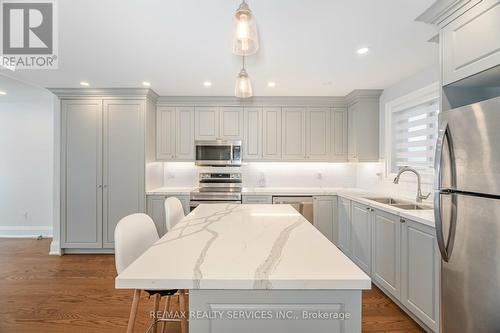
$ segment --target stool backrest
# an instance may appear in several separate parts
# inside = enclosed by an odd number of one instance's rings
[[[185,216],[181,201],[177,198],[173,197],[170,197],[166,199],[164,204],[165,208],[165,216],[166,230],[168,231],[176,225]]]
[[[139,213],[126,216],[120,220],[115,229],[114,237],[115,243],[115,264],[117,273],[119,274],[134,261],[155,243],[159,238],[156,227],[152,219],[146,214]]]

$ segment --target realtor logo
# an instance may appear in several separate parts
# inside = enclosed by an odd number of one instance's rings
[[[57,68],[57,56],[56,52],[57,48],[56,33],[55,0],[49,0],[41,1],[33,0],[29,1],[17,0],[0,0],[1,8],[1,16],[2,21],[1,26],[1,66],[12,69],[52,69]]]

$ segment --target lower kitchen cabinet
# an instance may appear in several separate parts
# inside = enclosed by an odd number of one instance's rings
[[[350,256],[351,250],[351,201],[342,197],[338,197],[338,210],[337,229],[338,241],[336,245],[342,252],[348,256]]]
[[[165,212],[164,203],[167,198],[172,196],[164,195],[147,195],[147,206],[146,211],[148,215],[152,218],[157,228],[158,233],[160,237],[164,235],[167,231],[166,229],[165,216]],[[176,197],[181,201],[185,214],[188,214],[190,210],[190,199],[189,195],[176,195]]]
[[[242,198],[242,203],[245,204],[272,204],[272,196],[270,195],[243,195]]]
[[[439,326],[439,308],[440,256],[438,251],[434,228],[413,221],[402,219],[401,248],[401,295],[400,300],[404,306],[424,323],[436,332],[438,332]]]
[[[314,196],[313,199],[313,225],[327,238],[334,243],[336,243],[336,238],[337,238],[334,225],[336,220],[337,202],[337,196]]]
[[[371,216],[371,208],[368,206],[360,204],[356,202],[352,202],[351,223],[351,259],[366,273],[370,276],[371,270],[371,229],[372,225]]]
[[[372,279],[395,297],[399,299],[401,292],[400,273],[401,275],[401,258],[400,254],[401,242],[401,225],[399,216],[384,212],[376,209],[373,213],[372,234]]]

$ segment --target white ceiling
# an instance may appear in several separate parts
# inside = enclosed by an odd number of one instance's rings
[[[89,81],[92,87],[140,87],[142,81],[151,81],[151,88],[161,95],[204,95],[219,96],[234,95],[234,82],[242,60],[231,53],[232,19],[240,0],[140,0],[65,0],[59,2],[59,69],[9,72],[4,69],[2,73],[45,87],[78,87],[81,80]],[[435,0],[248,0],[257,19],[261,44],[259,53],[247,59],[247,69],[253,82],[254,94],[258,96],[321,96],[344,95],[355,89],[385,88],[433,64],[438,62],[437,44],[426,42],[437,33],[434,27],[413,20]],[[360,56],[355,53],[359,46],[369,46],[371,50],[368,55]],[[278,84],[272,89],[266,86],[270,79]],[[207,89],[202,83],[208,79],[214,84]]]

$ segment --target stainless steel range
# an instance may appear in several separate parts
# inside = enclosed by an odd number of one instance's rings
[[[241,196],[242,182],[241,173],[233,172],[229,172],[227,173],[200,173],[199,178],[199,187],[197,190],[190,192],[190,205],[192,210],[200,204],[227,203],[241,204]]]

